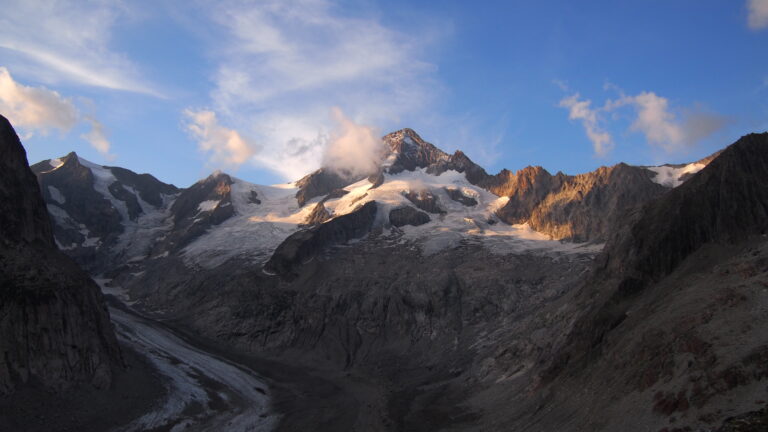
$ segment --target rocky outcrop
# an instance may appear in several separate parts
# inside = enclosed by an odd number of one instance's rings
[[[365,177],[357,178],[350,178],[339,174],[327,168],[321,168],[304,177],[296,182],[296,186],[299,190],[296,194],[296,198],[300,207],[304,206],[306,202],[316,197],[327,195],[335,190],[340,189]]]
[[[389,151],[389,155],[393,157],[393,160],[387,171],[391,174],[396,174],[403,171],[412,171],[418,168],[426,168],[441,161],[447,161],[449,158],[448,154],[439,149],[432,144],[425,141],[411,129],[406,128],[389,134],[382,138]]]
[[[406,225],[419,226],[427,223],[431,221],[431,219],[428,214],[409,206],[402,207],[399,207],[391,210],[389,214],[389,222],[396,227],[401,227]]]
[[[99,387],[109,386],[112,374],[112,367],[120,363],[120,353],[101,293],[95,283],[68,258],[58,251],[54,244],[51,226],[35,175],[29,169],[23,147],[8,121],[0,115],[0,151],[3,155],[0,165],[0,295],[0,362],[0,393],[7,393],[27,383],[34,383],[54,390],[66,388],[76,383],[90,383]],[[76,176],[76,169],[71,174]]]
[[[305,220],[304,225],[308,226],[312,226],[321,224],[330,219],[330,215],[322,202],[318,202],[320,203],[316,203],[312,210]]]
[[[232,179],[229,175],[217,172],[208,177],[183,190],[173,203],[170,209],[173,225],[172,229],[166,237],[155,249],[155,254],[182,248],[203,234],[213,226],[220,224],[234,215],[235,211],[232,202],[231,191]]]
[[[420,209],[433,214],[442,214],[446,211],[439,205],[439,199],[431,192],[427,190],[422,190],[418,191],[414,190],[403,192],[403,196]]]
[[[377,206],[375,201],[370,201],[350,213],[336,217],[326,222],[312,228],[299,231],[286,238],[278,247],[264,267],[265,271],[288,278],[292,277],[294,269],[321,252],[331,246],[347,242],[347,241],[365,236],[371,231],[377,212]]]
[[[501,172],[496,178],[505,180],[488,188],[495,194],[509,197],[509,202],[496,213],[500,219],[509,224],[517,224],[527,222],[533,212],[549,194],[559,189],[564,179],[562,174],[554,177],[541,167],[528,167],[513,174],[506,170]]]
[[[444,188],[449,197],[453,200],[460,203],[465,206],[470,207],[476,206],[478,203],[476,199],[471,197],[466,196],[462,191],[456,188]]]

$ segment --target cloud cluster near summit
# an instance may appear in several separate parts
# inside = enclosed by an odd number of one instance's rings
[[[748,7],[748,24],[751,29],[756,30],[768,28],[768,0],[748,0],[747,9]]]
[[[336,3],[324,0],[302,0],[295,2],[266,0],[257,2],[228,1],[206,11],[216,25],[216,35],[208,48],[215,63],[209,106],[221,122],[241,134],[251,136],[261,146],[249,162],[274,171],[288,181],[319,167],[324,159],[339,162],[351,169],[334,149],[325,150],[336,123],[346,124],[338,110],[329,117],[331,107],[339,107],[348,115],[364,124],[398,123],[400,118],[421,115],[437,89],[433,84],[434,66],[422,61],[422,52],[429,39],[424,34],[428,26],[402,32],[385,25],[373,14],[344,12]],[[368,140],[364,139],[361,145],[363,150],[351,153],[367,153]],[[211,147],[226,147],[223,142]]]

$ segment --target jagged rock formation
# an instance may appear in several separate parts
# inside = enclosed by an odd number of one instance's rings
[[[0,359],[0,393],[7,393],[30,382],[53,389],[62,389],[77,383],[89,383],[104,388],[110,384],[113,366],[120,363],[120,355],[117,343],[100,291],[94,282],[68,258],[56,249],[51,226],[37,182],[27,163],[25,151],[9,122],[0,115],[0,152],[4,156],[0,162],[0,292]]]
[[[479,186],[499,196],[509,197],[509,202],[497,211],[498,219],[509,224],[528,223],[534,230],[550,235],[553,239],[583,242],[587,241],[600,242],[605,241],[613,226],[627,212],[665,193],[668,189],[652,180],[654,173],[644,168],[621,164],[611,167],[603,167],[591,173],[573,176],[559,173],[553,176],[541,167],[527,167],[515,173],[505,170],[491,176],[459,150],[451,156],[422,139],[410,128],[386,135],[384,139],[395,158],[388,172],[393,173],[423,168],[430,174],[439,175],[451,169],[464,174],[469,182]],[[705,165],[709,160],[705,159],[699,162]]]

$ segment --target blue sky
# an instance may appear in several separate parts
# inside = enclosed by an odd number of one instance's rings
[[[367,1],[286,0],[205,2],[201,1],[2,1],[4,13],[0,20],[0,112],[16,124],[32,163],[74,151],[93,162],[123,166],[185,187],[218,168],[255,183],[290,181],[319,166],[345,125],[380,134],[409,126],[446,151],[461,149],[491,172],[539,164],[552,172],[580,173],[622,161],[638,165],[690,161],[708,155],[746,133],[768,129],[768,0],[525,1]]]

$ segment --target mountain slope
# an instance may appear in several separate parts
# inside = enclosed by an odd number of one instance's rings
[[[3,155],[0,172],[0,292],[0,352],[5,353],[0,359],[0,393],[7,393],[27,383],[33,383],[54,389],[62,389],[77,383],[91,383],[98,387],[109,387],[113,366],[121,363],[119,350],[101,293],[95,283],[68,258],[58,251],[54,244],[51,226],[35,177],[28,167],[24,149],[9,122],[0,115],[0,151]]]
[[[763,324],[768,310],[768,240],[768,134],[751,134],[728,147],[707,166],[678,187],[632,214],[625,227],[615,233],[597,260],[593,275],[563,300],[554,320],[556,332],[569,334],[554,347],[540,352],[537,361],[542,367],[527,382],[530,398],[518,398],[518,409],[503,424],[509,428],[532,430],[574,429],[603,430],[710,430],[718,427],[728,418],[765,407],[765,387],[768,381],[768,335]],[[579,399],[564,397],[575,393],[584,394]]]

